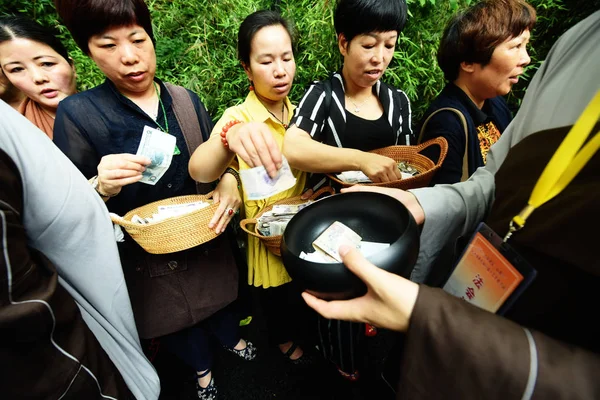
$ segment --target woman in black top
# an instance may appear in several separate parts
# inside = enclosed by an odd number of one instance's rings
[[[334,16],[339,49],[344,59],[343,67],[326,81],[315,82],[308,88],[299,104],[284,141],[284,154],[292,167],[310,172],[323,173],[357,170],[363,171],[373,182],[383,182],[402,178],[394,159],[366,152],[378,148],[399,144],[409,144],[414,141],[411,126],[411,113],[409,100],[402,91],[385,84],[380,80],[392,59],[398,38],[406,20],[406,5],[404,0],[340,0]]]
[[[194,149],[192,142],[207,140],[212,129],[212,122],[197,95],[182,88],[166,84],[155,78],[156,59],[149,11],[143,0],[57,0],[57,10],[80,47],[92,58],[107,78],[102,85],[70,97],[60,103],[55,124],[55,142],[88,179],[93,177],[94,188],[105,201],[110,211],[121,215],[138,206],[169,197],[207,192],[213,188],[212,184],[197,185],[188,174],[189,158]],[[161,255],[147,253],[128,236],[118,245],[139,334],[143,339],[160,338],[160,344],[197,371],[197,392],[200,399],[215,399],[217,393],[211,373],[212,357],[210,334],[214,334],[221,344],[241,357],[252,360],[256,348],[239,337],[238,319],[225,307],[237,297],[238,278],[230,240],[222,235],[207,243],[185,251]],[[171,163],[164,175],[151,185],[139,182],[150,161],[147,157],[135,155],[144,131],[149,127],[173,135],[177,141]],[[241,202],[236,177],[228,173],[223,176],[215,190],[220,206],[213,221],[217,232],[222,232],[234,212]],[[185,108],[182,99],[190,100],[194,113],[180,112]],[[180,117],[183,125],[196,123],[200,131],[179,126]]]
[[[392,58],[399,35],[406,21],[407,9],[404,0],[340,0],[337,6],[334,21],[338,39],[339,49],[345,60],[341,70],[325,81],[313,83],[307,90],[297,109],[285,136],[283,152],[292,167],[315,173],[339,172],[349,170],[362,170],[374,183],[400,179],[401,175],[396,163],[393,159],[367,152],[374,149],[397,144],[410,144],[413,140],[410,105],[408,98],[403,92],[380,81]],[[325,356],[336,364],[341,375],[351,380],[358,380],[358,371],[364,351],[364,325],[321,319],[319,323],[320,348]],[[324,183],[323,176],[314,175],[309,187],[313,190]]]

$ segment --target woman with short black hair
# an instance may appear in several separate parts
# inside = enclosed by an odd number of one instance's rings
[[[213,219],[215,232],[222,234],[241,202],[235,173],[224,172],[215,188],[214,182],[197,185],[188,172],[189,158],[197,145],[208,139],[213,126],[212,121],[197,94],[183,88],[164,83],[155,77],[156,58],[149,10],[143,0],[57,0],[58,12],[77,42],[107,77],[104,83],[94,88],[70,97],[59,106],[55,128],[55,142],[87,178],[92,178],[94,188],[105,201],[109,210],[120,215],[145,204],[167,198],[198,193],[205,194],[214,188],[213,199],[219,206]],[[168,254],[148,254],[128,234],[119,249],[139,334],[144,339],[159,338],[161,346],[195,369],[198,398],[205,400],[216,399],[217,391],[211,372],[212,360],[211,333],[221,345],[248,361],[256,356],[254,346],[240,337],[237,317],[226,307],[237,298],[238,283],[233,244],[225,233],[207,243],[184,251]],[[174,136],[176,144],[169,167],[159,179],[152,184],[139,183],[150,162],[146,156],[135,155],[146,130],[159,131]]]
[[[380,81],[392,59],[398,39],[407,19],[407,7],[404,0],[339,0],[335,11],[334,20],[339,50],[344,60],[341,69],[326,80],[312,83],[306,91],[292,119],[284,139],[283,153],[291,166],[301,170],[314,173],[307,185],[309,189],[315,190],[327,181],[321,173],[360,170],[374,182],[384,182],[402,178],[394,159],[368,152],[374,149],[413,142],[410,103],[405,93]],[[320,319],[319,323],[320,349],[326,357],[334,363],[342,376],[352,381],[358,379],[362,359],[365,354],[364,325],[345,322]]]

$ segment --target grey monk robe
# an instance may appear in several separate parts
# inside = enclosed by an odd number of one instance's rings
[[[158,398],[160,390],[158,376],[141,349],[110,220],[104,204],[85,179],[44,133],[0,100],[0,226],[0,326],[0,359],[4,368],[0,377],[1,398],[6,399],[101,399],[101,394],[120,399],[130,399],[131,392],[137,399],[151,400]]]

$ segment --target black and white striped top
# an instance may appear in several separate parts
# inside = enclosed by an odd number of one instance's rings
[[[345,90],[341,74],[337,71],[329,79],[332,91],[330,100],[326,99],[325,85],[324,81],[315,81],[307,89],[295,112],[290,124],[294,124],[311,135],[313,139],[326,144],[339,147],[344,147],[347,116],[345,108]],[[378,97],[384,110],[384,114],[395,135],[395,143],[390,144],[403,145],[416,144],[416,138],[413,133],[411,125],[411,114],[410,103],[405,93],[379,81],[373,87],[373,91]],[[389,142],[385,140],[381,147],[388,146]],[[329,101],[329,110],[325,108]],[[361,139],[353,140],[355,143]]]

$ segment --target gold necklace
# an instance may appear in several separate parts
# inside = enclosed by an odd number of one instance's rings
[[[347,95],[346,96],[354,106],[355,107],[354,110],[355,113],[360,113],[360,107],[362,107],[370,98],[370,96],[369,96],[363,101],[360,104],[356,104],[352,99],[352,98]]]

